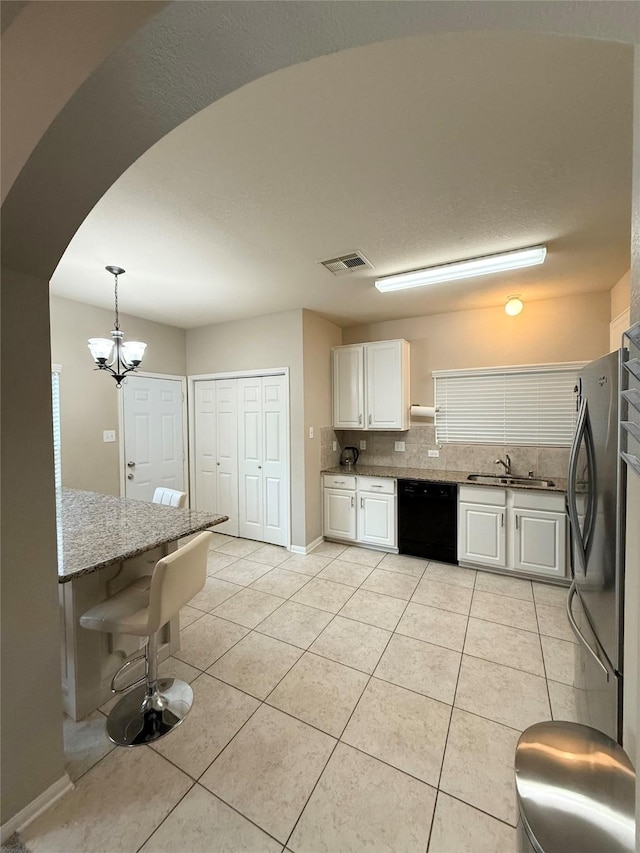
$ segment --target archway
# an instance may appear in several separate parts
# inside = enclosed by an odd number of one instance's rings
[[[55,570],[55,524],[50,428],[48,322],[48,279],[75,229],[98,198],[132,162],[167,132],[203,107],[254,78],[282,67],[341,49],[418,32],[493,29],[538,31],[632,42],[638,40],[637,6],[633,3],[547,3],[349,2],[253,2],[169,3],[84,79],[42,136],[3,204],[3,484],[3,643],[3,789],[12,794],[3,801],[3,824],[62,776],[61,736],[57,713],[59,688]]]

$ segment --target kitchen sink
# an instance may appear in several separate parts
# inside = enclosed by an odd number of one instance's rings
[[[468,474],[467,480],[480,484],[514,486],[525,486],[541,488],[548,488],[556,485],[553,481],[545,479],[536,479],[525,477],[516,477],[508,475],[476,474]]]

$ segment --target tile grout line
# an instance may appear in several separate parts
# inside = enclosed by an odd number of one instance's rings
[[[425,853],[429,853],[428,852],[430,846],[438,794],[441,790],[440,786],[448,742],[450,732],[457,693],[464,655],[464,650],[470,617],[471,608],[476,587],[477,579],[477,571],[474,577],[472,597],[469,614],[465,627],[465,633],[462,644],[462,650],[460,656],[460,662],[454,690],[452,703],[448,726],[444,744],[436,788],[436,802],[434,806],[434,811],[430,827]]]
[[[549,714],[552,721],[553,719],[553,711],[549,686],[549,681],[547,673],[547,666],[545,658],[544,649],[542,642],[542,637],[540,633],[540,627],[537,609],[537,604],[534,597],[534,610],[536,619],[536,623],[538,626],[538,638],[542,660],[545,679],[545,685],[549,709]]]
[[[307,806],[329,763],[339,744],[342,743],[348,746],[351,746],[345,743],[342,738],[366,691],[370,683],[376,668],[383,656],[393,636],[394,632],[392,630],[377,663],[369,677],[342,730],[333,748],[306,801],[296,820],[292,829],[288,836],[284,846],[287,848]],[[401,619],[410,601],[407,601],[400,617]],[[369,756],[374,758],[376,756]]]

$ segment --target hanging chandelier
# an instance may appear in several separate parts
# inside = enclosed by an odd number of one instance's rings
[[[111,339],[99,338],[92,338],[88,340],[88,346],[98,369],[108,371],[113,377],[118,388],[127,374],[137,369],[143,359],[146,343],[135,341],[124,342],[124,334],[120,329],[118,303],[118,276],[124,274],[125,270],[116,266],[109,265],[104,268],[115,277],[115,326],[111,333]]]

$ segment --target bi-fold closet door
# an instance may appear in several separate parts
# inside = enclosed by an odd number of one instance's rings
[[[197,381],[195,385],[195,504],[198,509],[205,509],[229,516],[229,521],[216,527],[217,531],[280,545],[288,545],[289,490],[288,486],[286,377],[282,375],[245,378]]]

